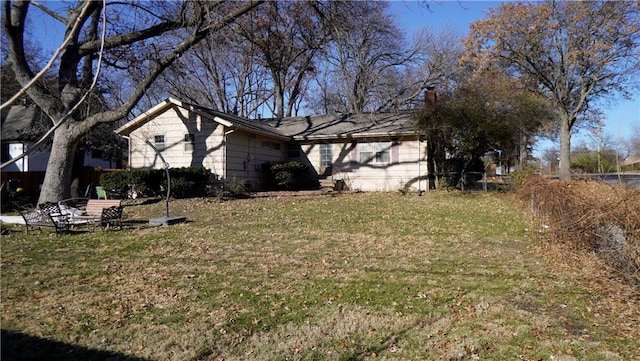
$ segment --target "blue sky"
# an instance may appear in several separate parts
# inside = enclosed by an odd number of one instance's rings
[[[397,23],[404,29],[409,38],[414,31],[426,26],[437,32],[445,27],[454,27],[460,30],[463,35],[467,34],[471,23],[486,17],[486,11],[499,5],[500,1],[428,1],[429,8],[424,7],[424,1],[402,1],[398,0],[391,2],[391,10],[396,16]],[[632,99],[613,99],[602,107],[606,117],[603,133],[611,138],[615,142],[628,137],[634,127],[640,126],[640,96],[636,96]],[[572,137],[572,145],[579,145],[583,143],[593,146],[593,136],[585,131],[580,131]],[[540,140],[534,152],[538,155],[547,148],[558,147],[558,143],[547,140]]]

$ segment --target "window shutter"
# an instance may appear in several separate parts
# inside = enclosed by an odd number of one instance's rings
[[[399,148],[400,142],[397,140],[393,140],[391,150],[391,160],[392,164],[396,164],[399,163]]]
[[[359,162],[358,155],[358,143],[356,142],[352,142],[354,143],[351,143],[352,148],[350,152],[350,161],[353,162],[357,163]]]

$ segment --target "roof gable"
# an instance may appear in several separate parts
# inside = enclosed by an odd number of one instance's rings
[[[252,120],[218,111],[208,108],[180,101],[172,98],[169,98],[164,101],[142,113],[132,120],[122,126],[115,131],[117,134],[126,136],[137,129],[168,110],[177,107],[188,110],[200,115],[205,118],[216,122],[230,128],[240,129],[252,133],[261,134],[285,140],[289,140],[290,138],[267,124],[262,122]]]

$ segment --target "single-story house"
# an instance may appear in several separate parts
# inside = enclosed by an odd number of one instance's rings
[[[404,189],[424,190],[426,186],[426,143],[421,140],[415,129],[413,111],[390,113],[360,114],[335,114],[318,116],[290,117],[279,119],[247,119],[170,98],[141,114],[118,129],[116,133],[129,139],[129,167],[134,168],[161,168],[165,166],[155,150],[146,143],[151,142],[171,167],[204,166],[222,179],[234,179],[247,182],[256,190],[263,188],[263,164],[271,162],[297,161],[309,165],[314,175],[320,180],[342,181],[350,189],[368,191],[390,191]]]
[[[44,134],[51,124],[50,120],[41,109],[34,105],[26,105],[14,105],[2,114],[1,123],[1,161],[4,163],[21,155],[33,146],[38,139]],[[50,152],[45,146],[41,150],[37,150],[4,169],[3,172],[41,172],[45,171],[48,163]],[[110,168],[113,162],[98,157],[94,157],[90,151],[86,151],[84,158],[84,166],[93,167]]]
[[[628,156],[623,162],[621,166],[621,170],[624,171],[636,171],[640,170],[640,156]]]

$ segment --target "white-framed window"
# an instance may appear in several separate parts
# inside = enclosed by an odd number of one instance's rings
[[[323,168],[330,167],[332,164],[332,145],[327,143],[322,143],[324,144],[320,144],[320,167]]]
[[[154,147],[160,151],[165,149],[165,135],[154,135]]]
[[[194,150],[195,138],[195,134],[190,133],[184,135],[184,148],[185,152],[190,152]]]
[[[358,151],[360,163],[366,164],[367,163],[386,164],[390,164],[390,152],[392,144],[391,142],[376,142],[374,143],[360,143]]]

